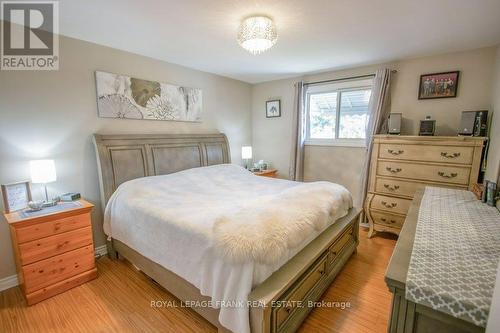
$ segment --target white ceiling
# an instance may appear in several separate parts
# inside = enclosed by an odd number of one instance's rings
[[[304,73],[378,63],[406,58],[464,50],[500,44],[500,0],[246,0],[60,0],[60,30],[61,34],[214,73],[253,83],[299,75]],[[239,46],[235,39],[237,27],[242,18],[254,14],[266,14],[276,21],[279,36],[275,47],[260,55],[253,56]]]

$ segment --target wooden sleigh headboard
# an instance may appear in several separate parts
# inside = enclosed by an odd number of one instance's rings
[[[108,135],[94,134],[94,141],[96,151],[102,203],[104,209],[110,197],[119,185],[129,180],[142,177],[168,174],[192,168],[226,163],[230,163],[229,145],[226,136],[221,134],[157,134],[135,135]]]

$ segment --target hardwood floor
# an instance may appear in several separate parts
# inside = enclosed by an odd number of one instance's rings
[[[162,288],[134,269],[132,265],[121,261],[112,261],[105,257],[97,261],[99,275],[97,279],[28,308],[19,288],[15,287],[0,293],[0,332],[168,332],[216,332],[216,328],[191,309],[180,307],[158,308],[151,307],[151,300],[160,300],[180,304],[176,299]],[[395,238],[389,235],[367,239],[367,232],[361,228],[358,253],[352,256],[335,281],[322,297],[325,302],[349,302],[350,307],[344,309],[333,307],[319,307],[313,310],[302,326],[299,332],[335,332],[350,333],[387,332],[391,296],[383,280],[383,276],[395,244]]]
[[[384,281],[384,275],[397,239],[394,235],[381,233],[371,239],[367,239],[367,230],[360,228],[360,241],[357,254],[353,255],[321,299],[326,302],[349,302],[351,306],[343,310],[338,308],[317,308],[313,310],[301,327],[300,332],[324,332],[347,333],[386,333],[389,320],[392,297]]]

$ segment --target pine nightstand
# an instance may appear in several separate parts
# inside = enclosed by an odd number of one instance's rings
[[[90,215],[93,205],[84,200],[78,200],[76,205],[61,203],[57,211],[47,208],[36,214],[28,216],[21,211],[4,214],[5,218],[9,224],[20,287],[24,294],[28,305],[31,305],[84,283],[97,277]]]
[[[276,178],[277,176],[277,171],[279,170],[273,169],[268,169],[270,170],[265,170],[253,172],[255,175],[267,177]]]

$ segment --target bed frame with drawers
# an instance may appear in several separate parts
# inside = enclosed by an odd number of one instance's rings
[[[347,215],[333,223],[284,265],[263,282],[252,290],[248,297],[251,304],[249,318],[252,333],[280,333],[296,331],[313,307],[310,302],[316,302],[330,285],[349,258],[356,250],[359,238],[358,234],[360,209],[352,208]],[[94,140],[96,148],[103,208],[112,194],[121,183],[135,178],[172,173],[190,168],[230,162],[228,143],[225,134],[209,134],[205,135],[95,135]],[[143,256],[118,240],[112,239],[108,244],[108,252],[112,258],[122,257],[130,261],[142,271],[182,301],[207,301],[211,298],[202,295],[197,288],[174,273]],[[192,308],[218,328],[219,332],[228,331],[218,321],[219,310],[208,307]]]

